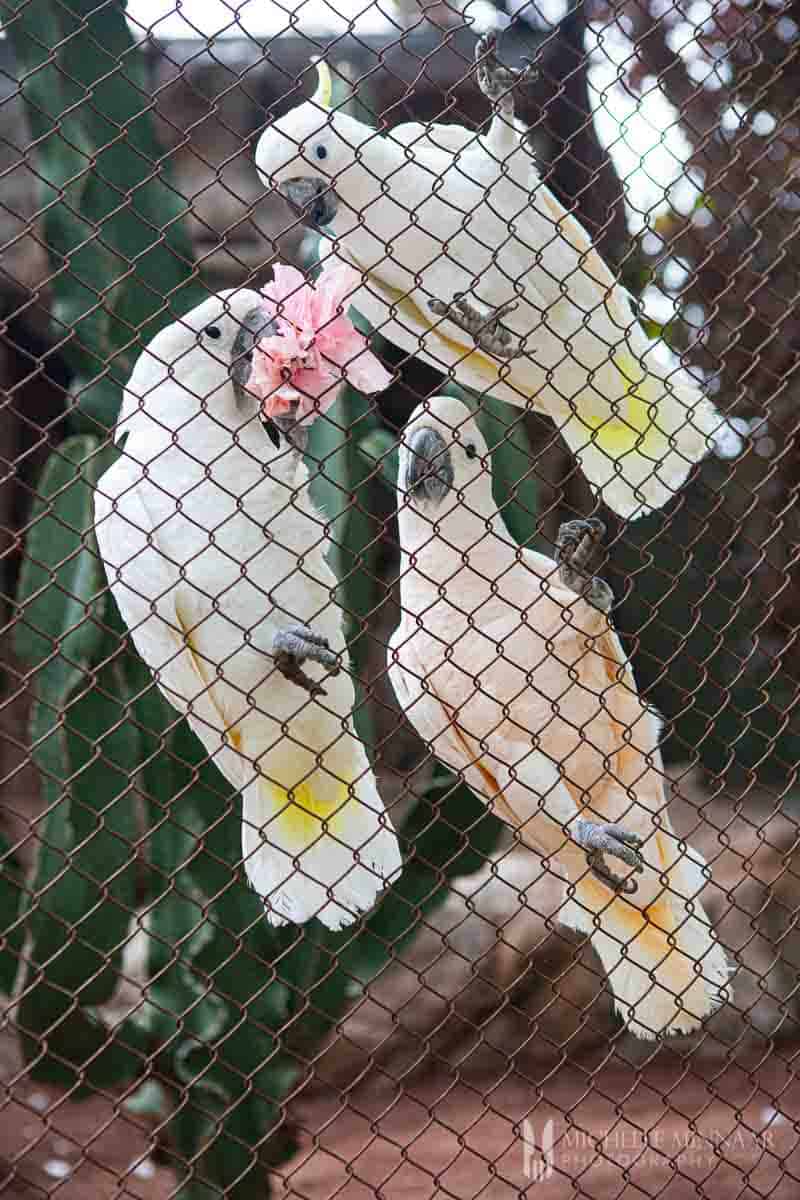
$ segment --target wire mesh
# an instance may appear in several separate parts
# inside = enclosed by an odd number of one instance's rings
[[[356,1197],[795,1197],[797,1186],[797,564],[798,12],[794,2],[526,4],[509,19],[488,3],[195,6],[10,0],[0,9],[2,302],[3,805],[0,811],[0,1177],[9,1196]]]

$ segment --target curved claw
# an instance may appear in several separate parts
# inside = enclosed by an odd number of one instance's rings
[[[559,568],[559,579],[567,587],[583,596],[592,604],[603,612],[610,612],[614,602],[614,594],[609,585],[589,572],[588,565],[597,547],[605,536],[607,526],[596,517],[565,522],[560,526],[556,541],[556,555]]]
[[[625,879],[616,875],[608,868],[603,860],[601,851],[587,855],[587,861],[593,875],[613,891],[620,892],[630,895],[635,893],[638,889],[638,884],[635,879]],[[641,871],[641,867],[636,869]]]
[[[312,698],[327,695],[326,691],[320,683],[314,680],[303,670],[297,657],[283,651],[277,651],[274,656],[275,665],[286,680],[293,683],[309,694]]]
[[[639,889],[635,880],[622,878],[614,874],[605,863],[603,856],[609,854],[619,858],[638,873],[643,873],[644,862],[639,850],[644,841],[640,836],[612,823],[596,823],[580,818],[575,824],[572,834],[575,841],[587,851],[587,860],[592,873],[606,886],[616,892],[632,894]]]
[[[501,321],[503,317],[518,309],[518,302],[514,301],[510,301],[495,309],[491,315],[491,324],[494,325]],[[510,338],[511,334],[507,331],[503,332]]]
[[[615,599],[613,591],[609,585],[599,577],[593,576],[584,594],[588,602],[600,611],[606,614],[610,613],[614,605]]]
[[[508,68],[500,64],[497,58],[498,37],[496,32],[492,31],[483,35],[476,44],[474,56],[477,70],[477,82],[482,93],[492,102],[501,102],[505,108],[513,111],[513,101],[512,90],[520,85],[532,82],[538,74],[538,69],[530,58],[523,58],[523,69]]]
[[[456,293],[449,304],[435,298],[428,301],[428,306],[433,313],[449,320],[471,335],[477,346],[498,358],[506,360],[519,356],[522,352],[514,335],[509,330],[501,328],[500,321],[517,307],[516,301],[508,302],[487,313],[481,312],[460,294]]]
[[[476,44],[475,51],[475,60],[477,61],[488,55],[496,52],[497,42],[498,40],[496,31],[488,31],[481,36]]]
[[[297,625],[275,633],[273,640],[273,654],[276,667],[286,679],[306,691],[313,697],[327,694],[320,683],[310,678],[302,669],[302,664],[308,660],[316,662],[327,668],[331,675],[337,674],[339,669],[338,657],[329,647],[328,639],[303,625]]]
[[[561,524],[557,537],[557,547],[560,558],[568,559],[574,567],[581,568],[585,567],[592,553],[605,537],[606,527],[602,521],[596,518],[589,518],[568,521]]]
[[[338,669],[338,656],[330,649],[328,639],[313,632],[308,626],[296,625],[285,630],[277,632],[273,639],[273,650],[277,653],[281,653],[296,657],[300,661],[308,660],[317,662],[331,670]]]

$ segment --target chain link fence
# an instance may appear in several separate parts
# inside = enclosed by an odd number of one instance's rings
[[[3,805],[0,811],[0,1178],[8,1196],[353,1197],[795,1197],[798,1184],[797,985],[798,544],[798,5],[782,0],[525,4],[509,17],[486,2],[254,5],[5,0],[0,10],[2,318]]]

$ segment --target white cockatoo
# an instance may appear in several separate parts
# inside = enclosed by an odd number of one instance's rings
[[[383,336],[471,389],[549,415],[561,431],[591,484],[616,513],[634,518],[665,505],[683,483],[691,466],[705,454],[721,420],[689,375],[660,361],[664,349],[649,339],[634,316],[629,298],[593,247],[588,234],[540,178],[522,126],[515,120],[512,93],[518,74],[497,66],[493,34],[478,43],[478,81],[496,109],[485,137],[458,125],[410,123],[380,133],[331,106],[330,74],[321,62],[316,95],[266,127],[255,152],[262,183],[280,192],[305,219],[325,232],[328,250],[358,268],[364,281],[350,301]]]
[[[118,459],[99,481],[95,501],[96,536],[110,587],[138,650],[170,703],[185,716],[216,764],[243,796],[243,851],[245,867],[272,923],[301,922],[316,916],[332,929],[346,925],[368,908],[401,865],[396,836],[386,816],[364,748],[351,729],[354,687],[344,670],[319,679],[320,666],[332,670],[345,650],[341,611],[333,600],[336,580],[326,561],[325,520],[309,497],[307,469],[283,422],[262,419],[259,402],[246,389],[254,344],[270,321],[257,293],[242,289],[212,297],[154,337],[137,361],[126,390],[116,434],[125,444]],[[313,664],[314,679],[302,669],[305,660]]]
[[[453,397],[437,396],[417,409],[403,435],[399,461],[398,512],[401,553],[401,623],[389,643],[389,675],[401,707],[433,752],[464,779],[570,886],[559,919],[590,936],[605,969],[617,1009],[633,1032],[643,1037],[694,1030],[724,999],[729,968],[698,897],[706,883],[702,858],[677,840],[667,813],[657,719],[638,696],[632,671],[606,614],[612,598],[608,585],[584,575],[581,565],[603,528],[599,521],[570,522],[560,531],[560,564],[513,542],[495,506],[487,446],[467,408]],[[624,878],[612,872],[603,857],[611,854],[629,866]]]

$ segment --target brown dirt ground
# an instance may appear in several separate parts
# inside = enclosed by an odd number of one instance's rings
[[[608,1066],[594,1079],[574,1062],[538,1082],[513,1069],[507,1075],[456,1073],[444,1067],[405,1089],[378,1073],[364,1086],[346,1096],[329,1088],[294,1103],[291,1115],[300,1133],[301,1150],[273,1179],[275,1195],[287,1200],[511,1200],[535,1195],[538,1200],[642,1200],[647,1196],[663,1200],[750,1200],[769,1195],[778,1200],[794,1200],[800,1192],[800,1085],[793,1076],[789,1051],[764,1062],[687,1076],[678,1065],[653,1065],[637,1074],[633,1067]],[[6,1037],[0,1055],[7,1096],[0,1121],[0,1194],[16,1200],[58,1196],[59,1200],[168,1199],[177,1183],[171,1171],[153,1162],[152,1128],[106,1096],[75,1102],[18,1074],[16,1055]],[[552,1118],[552,1154],[545,1168],[536,1149]]]

